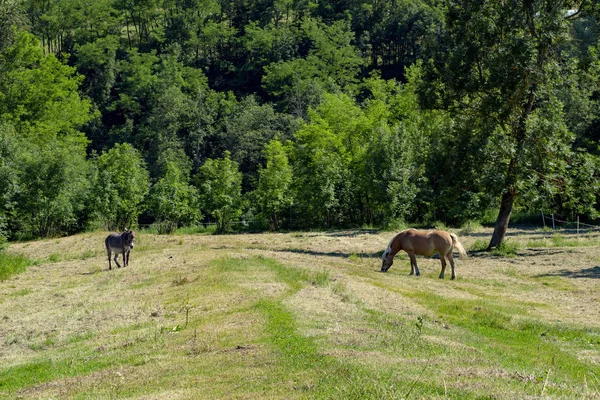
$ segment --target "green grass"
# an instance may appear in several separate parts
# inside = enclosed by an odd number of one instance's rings
[[[517,252],[520,248],[520,244],[509,240],[504,240],[500,245],[492,249],[490,252],[491,255],[499,257],[515,257]],[[479,239],[477,239],[470,247],[470,251],[479,252],[487,250],[489,242]]]
[[[580,325],[558,321],[553,315],[556,305],[550,295],[581,291],[580,282],[560,276],[529,276],[526,266],[489,258],[479,266],[477,258],[465,261],[464,279],[442,281],[436,278],[439,264],[435,262],[435,273],[417,278],[376,272],[376,258],[330,256],[317,259],[310,252],[275,253],[255,238],[233,236],[189,238],[154,237],[144,234],[136,248],[135,261],[129,268],[90,274],[75,262],[68,265],[45,264],[38,274],[27,274],[0,286],[0,295],[4,294],[0,319],[8,334],[0,342],[0,354],[7,354],[0,364],[0,398],[55,398],[76,399],[99,398],[357,398],[440,398],[464,399],[503,398],[594,398],[600,387],[600,330],[583,319]],[[308,251],[317,248],[316,235],[287,234],[286,246]],[[468,269],[487,268],[493,277],[480,273],[468,276]],[[81,264],[105,264],[103,253]],[[547,294],[544,298],[522,295],[531,292]],[[229,241],[222,249],[211,248],[222,240]],[[380,237],[371,246],[379,249]],[[80,250],[91,255],[93,248]],[[521,256],[516,263],[530,260]],[[23,310],[31,310],[25,319]]]
[[[437,317],[451,325],[457,326],[470,333],[461,339],[466,343],[479,349],[490,358],[507,369],[536,371],[538,374],[551,368],[555,378],[566,384],[575,381],[582,383],[584,374],[600,375],[600,367],[581,360],[574,354],[568,343],[578,342],[584,344],[583,347],[597,348],[600,341],[600,329],[569,327],[564,325],[543,323],[529,315],[526,308],[495,301],[477,300],[448,299],[429,293],[414,293],[410,295],[420,303],[435,311]],[[548,388],[546,393],[561,393],[561,391]]]
[[[29,266],[35,265],[38,263],[30,259],[23,255],[17,254],[11,254],[0,250],[0,281],[6,280],[25,271]]]
[[[600,242],[597,237],[586,235],[567,237],[558,233],[554,233],[551,237],[547,238],[529,240],[527,243],[527,247],[534,248],[545,248],[568,247],[585,247],[598,246]]]

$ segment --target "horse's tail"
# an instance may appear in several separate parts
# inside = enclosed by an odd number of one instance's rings
[[[452,237],[453,246],[455,249],[459,251],[460,257],[462,259],[467,258],[467,254],[464,248],[460,242],[459,242],[458,238],[454,233],[450,233],[451,239]]]

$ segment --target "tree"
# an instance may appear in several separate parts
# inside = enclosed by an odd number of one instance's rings
[[[243,189],[248,190],[258,177],[257,171],[258,165],[264,163],[264,148],[276,135],[280,135],[284,140],[292,137],[290,132],[295,126],[294,121],[286,115],[275,112],[271,104],[259,105],[255,96],[248,96],[237,103],[231,115],[228,116],[225,122],[225,130],[222,134],[222,147],[231,153],[231,159],[237,162],[243,175]]]
[[[38,40],[31,34],[19,31],[13,45],[0,54],[0,118],[11,123],[19,134],[37,142],[51,141],[58,137],[79,141],[84,147],[87,141],[84,136],[78,129],[92,118],[90,111],[91,103],[87,100],[81,98],[78,91],[83,77],[75,74],[75,69],[62,63],[53,55],[45,56]]]
[[[15,31],[14,40],[11,46],[0,49],[0,134],[6,156],[0,164],[3,194],[0,207],[0,219],[4,219],[13,235],[18,234],[23,237],[47,236],[68,233],[82,227],[89,193],[89,165],[85,160],[86,139],[79,129],[92,117],[90,102],[80,97],[78,90],[82,77],[75,74],[74,68],[64,65],[53,55],[45,56],[37,38],[30,34],[22,31]]]
[[[121,229],[130,228],[136,224],[138,216],[143,212],[142,208],[144,199],[149,190],[148,173],[139,152],[129,144],[117,144],[112,148],[98,157],[96,163],[98,170],[98,176],[94,190],[95,208],[97,212],[97,218],[109,229]]]
[[[281,225],[282,215],[293,203],[292,181],[293,175],[292,167],[290,166],[284,146],[279,140],[274,139],[264,146],[264,154],[266,161],[266,167],[259,170],[258,186],[254,193],[257,200],[258,208],[260,213],[269,223],[270,229],[277,230]]]
[[[297,40],[308,48],[307,54],[299,54],[296,58],[274,62],[265,67],[265,73],[263,77],[263,86],[270,94],[280,98],[287,96],[288,109],[298,108],[298,103],[302,104],[301,108],[307,109],[312,96],[319,91],[308,82],[314,83],[318,88],[332,90],[339,88],[346,89],[357,83],[359,73],[365,62],[352,43],[354,36],[347,21],[337,21],[329,26],[315,19],[308,18],[302,21],[301,32],[303,41]]]
[[[18,186],[15,168],[16,165],[14,157],[18,148],[13,130],[10,125],[2,124],[0,127],[0,241],[9,235],[8,228],[8,222],[13,210],[15,206],[14,197]]]
[[[167,233],[171,233],[174,230],[181,224],[194,224],[202,218],[199,202],[197,189],[193,186],[189,184],[189,169],[182,165],[174,159],[175,153],[171,153],[170,156],[165,157],[164,166],[162,167],[165,171],[164,176],[157,181],[151,188],[148,200],[149,211],[159,224],[160,229]]]
[[[12,46],[15,38],[16,27],[22,28],[24,24],[24,15],[21,4],[19,0],[2,0],[0,3],[0,52],[8,47]]]
[[[446,28],[439,40],[439,47],[431,49],[436,52],[427,64],[431,86],[425,92],[425,104],[432,106],[431,99],[440,101],[435,105],[471,116],[473,122],[495,147],[497,166],[503,171],[499,211],[489,248],[500,246],[506,232],[515,201],[523,191],[523,185],[530,176],[548,177],[550,182],[559,165],[567,161],[561,151],[573,140],[560,118],[551,121],[546,118],[561,112],[560,104],[556,98],[555,91],[564,67],[562,50],[569,40],[567,10],[573,1],[551,1],[515,0],[499,1],[488,0],[479,2],[453,1],[448,6]],[[537,129],[533,120],[544,123],[545,129]],[[545,158],[550,161],[539,165],[534,162]]]
[[[242,176],[238,169],[238,164],[230,159],[230,153],[226,151],[223,159],[207,159],[204,165],[200,168],[196,178],[196,185],[200,192],[200,197],[204,210],[216,220],[218,233],[222,233],[228,230],[231,223],[241,215],[243,210],[243,203],[241,190]]]
[[[15,165],[19,188],[14,197],[16,206],[14,222],[22,236],[29,238],[55,236],[74,232],[77,228],[81,229],[78,217],[84,215],[91,187],[90,180],[90,167],[85,158],[85,152],[78,146],[71,143],[57,140],[41,146],[36,144],[20,142],[20,148],[15,157]]]

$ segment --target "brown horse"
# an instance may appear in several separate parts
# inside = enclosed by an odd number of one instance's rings
[[[437,252],[440,256],[441,264],[441,272],[438,278],[443,279],[447,263],[446,260],[450,262],[452,273],[451,279],[455,279],[455,265],[452,253],[454,248],[458,250],[461,258],[466,257],[466,252],[455,234],[439,230],[425,231],[416,230],[411,228],[403,231],[396,235],[390,242],[382,257],[383,261],[381,271],[386,272],[392,266],[394,257],[399,251],[404,250],[409,256],[411,263],[411,270],[410,275],[420,275],[416,260],[416,255],[430,256]]]

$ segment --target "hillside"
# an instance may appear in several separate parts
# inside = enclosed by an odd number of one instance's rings
[[[399,256],[389,273],[379,273],[381,253],[394,233],[369,231],[309,232],[243,235],[184,235],[162,236],[140,233],[128,267],[109,271],[103,247],[104,232],[88,233],[63,238],[11,244],[8,251],[39,261],[21,274],[0,283],[0,398],[49,399],[132,398],[136,399],[295,398],[484,398],[508,399],[534,397],[563,398],[597,398],[600,394],[600,317],[598,283],[600,276],[600,235],[512,229],[506,239],[517,250],[514,257],[472,252],[468,260],[458,261],[456,281],[439,280],[439,259],[418,258],[422,277],[410,277],[407,256]],[[467,249],[488,238],[492,230],[482,229],[475,232],[456,232]]]

